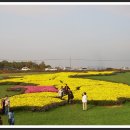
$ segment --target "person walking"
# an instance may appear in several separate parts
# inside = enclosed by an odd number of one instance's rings
[[[85,91],[82,96],[82,100],[83,110],[87,110],[87,95]]]

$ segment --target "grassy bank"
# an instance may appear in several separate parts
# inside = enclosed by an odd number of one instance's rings
[[[93,76],[95,75],[89,76],[88,75],[84,76],[86,75],[82,76],[83,75],[80,76],[75,77],[77,78],[84,78],[89,79],[100,80],[114,82],[118,83],[122,83],[130,85],[130,79],[129,81],[130,77],[130,72],[127,72],[123,73],[119,73],[112,75],[101,75]]]

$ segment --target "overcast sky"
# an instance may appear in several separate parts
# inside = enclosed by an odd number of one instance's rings
[[[45,61],[45,63],[54,66],[70,66],[70,56],[71,58],[71,66],[74,67],[96,66],[119,67],[126,66],[130,67],[130,5],[0,5],[0,59],[15,60],[30,60]],[[44,60],[46,59],[62,59],[60,60]]]

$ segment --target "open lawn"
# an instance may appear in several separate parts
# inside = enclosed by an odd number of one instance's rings
[[[82,104],[76,104],[63,106],[44,112],[38,112],[20,111],[15,111],[15,120],[16,120],[15,124],[18,125],[129,125],[130,123],[130,103],[128,102],[121,106],[109,107],[111,106],[94,106],[89,104],[88,106],[88,110],[87,111],[83,111],[82,108]],[[3,118],[4,124],[4,125],[8,125],[7,118],[5,115],[1,117]]]

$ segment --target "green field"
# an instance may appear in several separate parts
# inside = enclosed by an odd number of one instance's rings
[[[83,78],[93,79],[96,80],[100,80],[113,82],[122,83],[130,85],[130,72],[127,72],[123,73],[118,73],[114,75],[109,75],[95,76],[85,76],[87,77],[84,76]]]
[[[69,104],[65,106],[61,106],[50,110],[45,112],[41,112],[21,111],[15,111],[15,125],[61,125],[107,125],[130,125],[130,102],[126,102],[126,103],[120,106],[97,106],[89,104],[88,105],[88,109],[87,111],[83,111],[82,108],[82,104],[73,104],[71,105]],[[127,73],[119,73],[115,75],[105,76],[93,76],[87,77],[85,78],[90,78],[92,79],[109,81],[116,82],[125,83],[129,85],[130,85],[130,79],[129,81],[130,73],[130,72],[125,72]],[[6,85],[2,85],[4,86],[0,86],[0,97],[2,97],[7,94],[10,96],[16,94],[20,93],[18,92],[9,92],[5,90],[8,88],[12,86]],[[7,118],[7,116],[3,115],[2,116],[2,117],[4,125],[8,125]]]
[[[130,103],[127,103],[122,106],[108,107],[110,106],[96,106],[88,105],[88,109],[87,111],[83,111],[82,108],[82,104],[76,104],[63,106],[58,108],[53,108],[55,109],[45,112],[38,112],[20,111],[16,111],[15,114],[16,125],[129,125],[130,123]],[[6,125],[8,124],[6,116],[3,116],[4,124]]]

